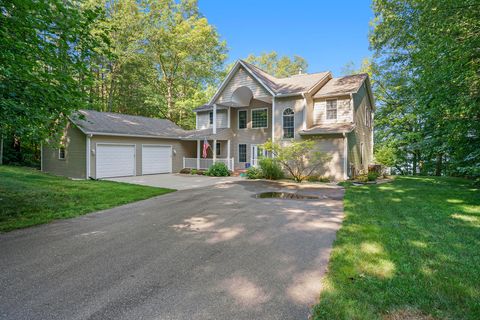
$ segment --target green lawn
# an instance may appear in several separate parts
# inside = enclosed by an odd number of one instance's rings
[[[0,232],[46,223],[56,219],[70,218],[103,209],[109,208],[175,191],[170,189],[148,187],[105,181],[75,181],[42,173],[37,170],[28,168],[5,166],[0,166]]]
[[[449,178],[415,177],[399,177],[391,184],[356,187],[352,186],[347,187],[345,201],[345,221],[337,236],[319,304],[314,307],[314,319],[480,319],[480,190],[473,187],[471,181]]]

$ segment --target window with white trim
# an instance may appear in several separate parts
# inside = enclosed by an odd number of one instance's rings
[[[63,160],[64,160],[66,156],[65,147],[63,146],[61,146],[58,151],[58,159]]]
[[[290,108],[288,108],[283,111],[283,138],[294,138],[294,111]]]
[[[220,156],[221,153],[220,148],[221,144],[222,143],[218,142],[216,144],[216,155],[219,156]]]
[[[336,99],[334,100],[326,100],[326,119],[329,120],[336,120],[337,118],[337,101]]]
[[[238,147],[238,162],[246,162],[247,158],[247,145],[245,144],[239,144]]]
[[[209,115],[209,124],[212,125],[213,123],[213,112],[210,112]]]
[[[266,108],[262,109],[253,109],[251,113],[252,117],[252,128],[267,128],[268,126],[268,113]]]
[[[247,128],[247,110],[239,110],[238,113],[238,127],[239,129],[243,129]]]
[[[370,127],[371,125],[371,114],[370,109],[367,104],[366,106],[365,104],[365,126]]]

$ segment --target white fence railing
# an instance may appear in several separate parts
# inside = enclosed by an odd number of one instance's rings
[[[184,156],[183,161],[183,166],[184,168],[195,169],[203,169],[205,170],[209,168],[214,162],[213,158],[185,158]],[[233,170],[234,166],[234,159],[233,157],[229,159],[227,158],[218,158],[214,161],[217,163],[224,163],[227,167],[229,170]]]

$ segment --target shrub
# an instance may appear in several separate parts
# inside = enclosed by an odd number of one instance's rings
[[[292,141],[286,145],[275,143],[269,140],[261,146],[275,156],[275,160],[283,167],[294,180],[296,182],[301,182],[309,176],[314,175],[331,157],[324,153],[319,151],[314,140]]]
[[[283,178],[284,175],[282,170],[279,164],[275,159],[269,158],[262,158],[259,162],[259,164],[261,171],[262,176],[267,179],[272,180],[277,180]]]
[[[312,182],[319,182],[326,183],[330,182],[330,179],[328,177],[313,175],[314,176],[309,176],[307,179],[307,181]]]
[[[198,170],[196,169],[192,169],[190,173],[193,175],[194,175],[198,173]]]
[[[368,179],[368,175],[366,174],[361,174],[359,175],[354,179],[360,182],[365,182],[369,181]]]
[[[259,179],[263,178],[263,176],[262,171],[258,168],[251,166],[253,167],[249,167],[246,172],[246,175],[248,179]]]
[[[190,174],[192,170],[193,169],[187,168],[182,168],[184,169],[180,170],[180,173],[183,174]]]
[[[205,175],[212,176],[218,176],[216,177],[223,176],[230,176],[230,173],[227,166],[223,163],[216,163],[212,165],[211,165],[207,171],[206,170]]]
[[[379,176],[380,175],[376,172],[369,172],[367,175],[367,180],[369,181],[373,181],[377,180],[377,179]]]

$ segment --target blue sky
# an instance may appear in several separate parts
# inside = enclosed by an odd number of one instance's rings
[[[207,0],[199,0],[199,6],[202,13],[217,29],[229,48],[228,62],[247,57],[250,53],[257,54],[274,50],[280,54],[291,56],[295,54],[302,56],[309,62],[308,73],[330,70],[338,76],[344,65],[350,61],[354,62],[358,68],[364,57],[372,56],[368,46],[368,40],[369,22],[373,16],[370,5],[370,0],[331,1],[321,0],[271,1],[259,0],[225,1]]]

